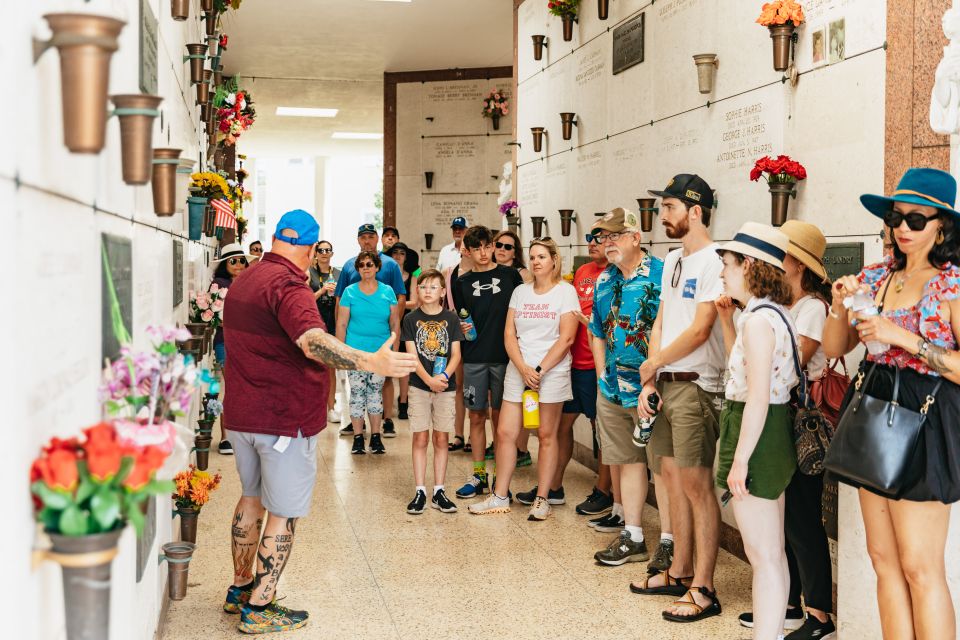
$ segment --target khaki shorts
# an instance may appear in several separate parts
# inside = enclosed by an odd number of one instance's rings
[[[648,447],[653,455],[660,457],[673,457],[679,467],[713,467],[717,448],[716,443],[719,436],[719,416],[723,395],[704,391],[693,381],[671,382],[657,381],[657,391],[663,401],[662,409],[654,422],[653,431]]]
[[[437,393],[426,391],[411,385],[408,392],[408,411],[410,428],[412,432],[419,432],[431,430],[449,433],[454,433],[455,417],[455,406],[456,393],[452,391]]]
[[[637,418],[636,409],[623,407],[607,400],[602,394],[598,393],[597,402],[597,434],[602,456],[602,463],[609,465],[634,464],[647,462],[646,448],[637,447],[633,442],[632,438]]]

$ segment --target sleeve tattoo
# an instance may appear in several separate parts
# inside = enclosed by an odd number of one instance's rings
[[[942,375],[950,373],[950,368],[946,362],[946,358],[948,351],[944,348],[928,343],[928,347],[925,355],[925,359],[927,363],[933,370]]]
[[[298,342],[310,358],[337,369],[350,370],[361,369],[368,362],[369,354],[353,349],[321,329],[317,328],[306,331]]]

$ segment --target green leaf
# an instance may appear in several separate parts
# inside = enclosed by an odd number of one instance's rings
[[[126,513],[128,521],[133,525],[138,538],[142,535],[144,524],[144,516],[140,510],[139,505],[134,502],[127,503]]]
[[[57,527],[61,534],[71,536],[79,536],[88,534],[90,527],[90,520],[88,512],[80,509],[75,505],[71,505],[60,513],[59,523]]]
[[[40,511],[38,518],[46,530],[53,531],[57,531],[59,526],[60,510],[47,507]]]
[[[91,503],[91,509],[93,515],[100,527],[104,530],[108,530],[112,528],[120,514],[120,501],[116,491],[108,486],[104,486],[98,492],[94,494]]]
[[[120,467],[117,473],[113,479],[112,484],[115,487],[119,487],[128,475],[134,466],[135,460],[132,456],[123,456]]]
[[[77,461],[77,465],[79,476],[81,481],[86,480],[92,479],[89,473],[88,464],[86,460],[81,459]]]
[[[171,493],[176,489],[176,484],[171,480],[160,480],[154,479],[142,488],[141,492],[146,495],[155,494],[157,495]]]
[[[38,496],[43,502],[46,507],[58,510],[62,510],[74,504],[69,494],[51,489],[44,483],[38,480],[34,482],[31,488],[32,492]]]
[[[75,496],[75,503],[81,504],[91,496],[97,488],[98,485],[89,478],[89,474],[86,474],[81,481]]]

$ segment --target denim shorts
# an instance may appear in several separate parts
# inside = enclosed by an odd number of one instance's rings
[[[597,378],[595,369],[579,369],[573,368],[570,374],[573,399],[564,403],[562,412],[569,414],[582,414],[591,421],[596,420],[598,388]]]

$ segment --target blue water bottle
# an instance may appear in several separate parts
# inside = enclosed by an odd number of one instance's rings
[[[470,324],[472,328],[466,333],[465,338],[468,341],[472,341],[476,340],[477,336],[476,328],[474,324],[473,320],[469,312],[465,308],[461,310],[459,315],[463,323]]]
[[[435,357],[433,369],[432,373],[434,376],[444,374],[448,361],[448,359],[443,351],[437,356]]]

